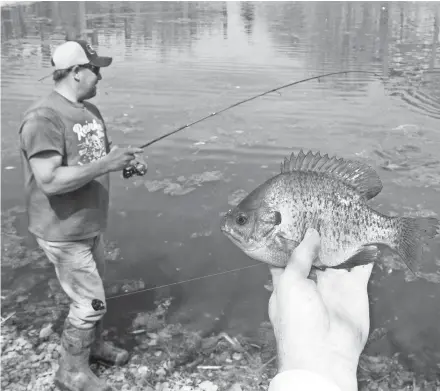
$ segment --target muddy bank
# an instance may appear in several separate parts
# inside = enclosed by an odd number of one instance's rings
[[[259,325],[256,338],[223,334],[204,336],[197,332],[186,330],[181,324],[167,324],[167,311],[171,302],[170,298],[156,303],[157,307],[153,311],[137,314],[133,318],[131,327],[121,333],[122,337],[116,337],[116,330],[106,330],[106,338],[126,346],[129,339],[136,344],[131,350],[131,359],[126,366],[118,368],[105,367],[99,363],[92,363],[92,369],[117,389],[124,390],[174,390],[187,391],[248,390],[267,389],[270,380],[276,373],[275,342],[272,330],[268,322]],[[52,383],[58,364],[62,316],[50,315],[36,317],[33,313],[18,313],[8,319],[3,319],[1,347],[2,351],[2,374],[1,385],[3,389],[16,390],[56,390]],[[423,377],[405,369],[397,355],[393,357],[373,356],[361,355],[358,374],[360,390],[437,390],[440,385],[440,379]]]

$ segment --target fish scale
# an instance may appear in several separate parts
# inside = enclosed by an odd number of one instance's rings
[[[387,216],[373,209],[367,203],[382,191],[382,182],[374,169],[363,163],[316,153],[300,151],[298,155],[292,154],[281,163],[281,172],[266,181],[251,192],[235,207],[227,212],[221,221],[221,230],[236,245],[250,257],[273,266],[285,267],[292,251],[302,240],[308,228],[314,228],[320,233],[321,241],[320,253],[312,266],[323,268],[349,268],[378,261],[378,245],[384,245],[397,252],[408,267],[414,272],[422,261],[422,248],[424,239],[433,239],[440,231],[439,219],[429,217],[409,217]]]

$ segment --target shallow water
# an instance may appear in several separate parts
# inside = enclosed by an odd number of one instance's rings
[[[110,283],[125,279],[142,279],[151,288],[255,264],[219,232],[220,215],[228,209],[235,194],[244,194],[278,171],[282,158],[302,148],[362,160],[377,168],[385,187],[372,204],[382,212],[440,214],[440,133],[438,129],[440,111],[437,43],[438,39],[437,3],[223,2],[111,2],[50,2],[2,7],[2,118],[2,216],[14,207],[23,207],[21,174],[17,150],[17,130],[21,114],[35,98],[51,90],[51,80],[37,81],[50,72],[50,50],[67,37],[86,36],[101,53],[114,56],[113,65],[104,71],[95,102],[103,114],[115,144],[138,145],[236,102],[287,83],[322,73],[351,69],[374,71],[385,79],[363,74],[346,74],[305,83],[248,102],[158,142],[144,151],[150,171],[145,177],[126,180],[116,173],[112,178],[111,218],[107,238],[120,249],[120,257],[111,264],[108,277]],[[401,352],[413,369],[439,369],[440,359],[440,296],[439,289],[440,244],[432,243],[425,257],[425,277],[412,282],[404,268],[392,261],[374,269],[371,285],[372,330],[383,326],[389,333],[369,350],[386,354]],[[242,271],[194,281],[109,301],[109,318],[113,325],[124,326],[134,312],[147,310],[158,295],[174,295],[172,318],[197,329],[253,333],[259,323],[267,318],[267,267],[261,265]],[[3,289],[36,270],[53,279],[52,269],[32,269],[32,264],[17,270],[2,268]],[[16,221],[19,233],[26,236],[26,221],[21,211]],[[36,247],[31,237],[26,237],[28,248]],[[182,194],[181,183],[190,193]]]

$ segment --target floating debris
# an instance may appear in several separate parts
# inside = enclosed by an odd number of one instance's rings
[[[207,237],[212,235],[212,231],[210,230],[207,231],[199,233],[195,233],[191,234],[190,238],[204,237]]]
[[[110,282],[108,287],[106,287],[106,293],[110,295],[115,295],[138,291],[146,288],[146,286],[144,281],[140,279],[136,280],[123,279],[119,280]]]
[[[431,283],[440,284],[440,273],[430,273],[418,272],[417,275],[418,278],[422,278]],[[417,279],[415,276],[414,279]],[[406,279],[405,279],[406,281],[408,280]]]
[[[185,183],[185,186],[194,186],[192,185],[201,186],[203,183],[208,182],[213,182],[223,180],[227,182],[223,176],[222,172],[220,171],[207,171],[200,174],[193,174],[189,177]]]
[[[432,156],[421,150],[419,146],[406,144],[401,146],[391,148],[387,150],[375,150],[374,154],[379,157],[383,161],[379,164],[384,170],[393,171],[397,173],[404,172],[404,176],[401,177],[397,176],[391,180],[397,184],[404,187],[419,187],[434,186],[440,189],[440,159],[434,156]]]
[[[177,183],[168,178],[161,180],[156,180],[150,181],[148,180],[144,182],[146,188],[151,192],[155,192],[161,190],[166,194],[173,196],[180,195],[185,195],[197,189],[195,188],[202,186],[203,183],[223,180],[228,183],[228,179],[224,179],[223,174],[219,171],[209,171],[199,174],[192,174],[187,180],[184,176],[180,176],[176,179]]]
[[[420,129],[418,125],[414,124],[401,124],[403,125],[399,125],[391,130],[395,131],[402,132],[407,136],[413,135],[417,137],[421,136],[420,135],[419,131]]]
[[[388,330],[387,329],[382,327],[383,328],[377,328],[370,332],[367,342],[367,345],[369,345],[375,342],[380,340],[386,336],[388,332]]]
[[[107,261],[112,262],[116,262],[121,259],[121,251],[117,246],[116,242],[110,241],[108,241],[104,239],[105,256]]]
[[[234,191],[228,198],[228,204],[232,206],[235,206],[239,204],[241,200],[245,198],[248,194],[248,192],[242,189],[241,189]]]
[[[150,181],[148,180],[144,182],[144,183],[149,192],[155,192],[163,189],[164,194],[167,194],[172,196],[177,195],[184,195],[189,193],[195,190],[195,187],[184,188],[181,184],[172,182],[168,179],[161,180],[163,181],[157,180]]]
[[[404,280],[407,282],[411,282],[419,279],[423,279],[431,283],[440,284],[440,273],[436,272],[431,273],[427,273],[418,271],[416,276],[403,264],[398,255],[394,254],[388,254],[383,257],[383,261],[382,266],[378,265],[383,270],[388,270],[388,273],[391,273],[392,271],[403,270],[404,274]]]

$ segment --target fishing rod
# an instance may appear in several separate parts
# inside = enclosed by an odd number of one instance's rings
[[[333,72],[307,78],[286,84],[282,86],[274,88],[270,90],[240,101],[233,104],[216,112],[213,112],[208,115],[193,122],[182,126],[174,130],[164,134],[138,147],[143,149],[171,135],[201,122],[205,120],[237,106],[273,92],[305,82],[313,80],[318,80],[324,77],[335,75],[353,73],[360,73],[369,74],[380,77],[377,73],[369,71],[355,70],[348,70],[344,71]],[[143,164],[139,163],[138,164],[126,167],[123,171],[123,177],[127,179],[134,175],[143,176],[146,172],[146,168]]]

